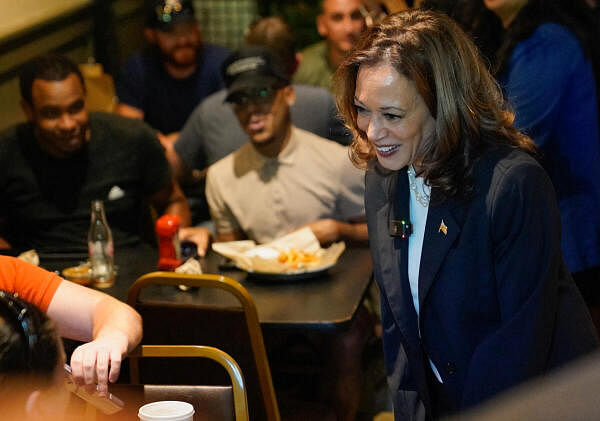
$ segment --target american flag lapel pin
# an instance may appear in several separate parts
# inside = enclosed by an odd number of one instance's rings
[[[440,224],[438,232],[442,232],[445,235],[447,235],[448,228],[445,224],[442,218],[441,224]]]

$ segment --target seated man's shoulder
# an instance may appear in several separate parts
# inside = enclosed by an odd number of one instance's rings
[[[236,150],[230,153],[209,166],[207,172],[207,179],[209,183],[232,187],[231,183],[247,174],[255,167],[256,161],[256,152],[253,151],[253,147],[250,142],[246,142]]]
[[[184,148],[182,145],[196,144],[204,141],[204,138],[210,138],[214,131],[204,129],[208,127],[213,128],[218,127],[222,127],[223,123],[227,125],[231,123],[231,117],[235,118],[229,106],[224,101],[227,93],[226,90],[222,89],[206,97],[195,107],[185,123],[175,144],[177,148]],[[189,153],[185,149],[180,149],[177,153]]]
[[[207,170],[207,177],[212,177],[226,173],[231,172],[230,168],[231,168],[233,163],[234,157],[234,153],[231,153],[218,160],[209,166]]]
[[[585,55],[580,43],[574,33],[564,26],[553,22],[546,22],[539,26],[532,35],[517,44],[511,58],[511,62],[517,62],[519,59],[528,61],[539,66],[543,63],[547,67],[570,69],[575,64],[585,61]]]
[[[575,48],[580,48],[580,44],[575,34],[567,27],[553,22],[546,22],[538,27],[531,38],[533,38],[555,46],[564,44],[566,47]]]
[[[309,59],[325,57],[325,54],[327,50],[327,42],[323,40],[309,45],[300,51],[302,55],[303,60],[309,58]]]
[[[156,139],[156,132],[146,123],[140,120],[123,117],[114,113],[98,112],[90,112],[90,124],[92,132],[96,138],[98,136],[105,137],[103,136],[111,137],[120,142],[146,141],[149,139]]]
[[[208,196],[211,192],[220,191],[225,188],[224,186],[228,185],[230,179],[234,178],[233,173],[230,169],[232,166],[232,159],[230,154],[216,162],[208,167],[206,175],[206,193]]]
[[[292,79],[296,83],[302,83],[312,85],[321,86],[331,91],[331,78],[334,70],[330,66],[327,55],[327,46],[325,42],[321,42],[308,47],[301,52],[301,60],[297,70]]]
[[[336,155],[347,154],[348,148],[338,143],[297,127],[295,127],[298,137],[300,137],[303,145],[320,155],[325,155],[328,153],[332,153]]]
[[[325,41],[321,41],[304,48],[301,52],[301,60],[297,70],[293,78],[294,81],[302,82],[306,83],[303,77],[307,75],[317,74],[322,73],[324,69],[328,69],[327,56],[327,45]]]
[[[156,53],[151,50],[142,50],[134,53],[127,58],[122,66],[122,70],[132,72],[144,72],[150,69],[157,69],[161,64],[159,57]]]
[[[116,85],[117,95],[122,96],[135,87],[144,86],[156,79],[160,73],[160,61],[153,53],[147,52],[137,52],[132,55],[123,63],[118,76],[115,81]]]
[[[14,125],[0,131],[0,148],[5,148],[10,144],[15,142],[18,136],[17,134],[18,132],[18,125]]]
[[[126,132],[129,131],[136,132],[150,127],[141,120],[124,117],[118,114],[100,111],[91,111],[89,115],[90,124],[100,125],[112,129]]]
[[[224,88],[203,99],[196,107],[190,117],[198,120],[205,119],[212,120],[215,116],[219,116],[226,112],[228,118],[231,114],[229,105],[225,101],[227,92]]]
[[[227,170],[230,167],[233,160],[233,153],[231,153],[212,164],[208,168],[208,174],[211,175],[220,174]]]
[[[0,131],[0,156],[10,156],[16,153],[20,150],[19,145],[20,140],[19,139],[25,136],[31,136],[33,139],[33,132],[30,127],[29,123],[19,123]]]
[[[336,142],[319,136],[305,130],[299,128],[295,128],[298,137],[302,145],[302,161],[309,160],[316,166],[320,166],[331,171],[337,171],[346,165],[346,161],[350,162],[348,152],[348,148]]]

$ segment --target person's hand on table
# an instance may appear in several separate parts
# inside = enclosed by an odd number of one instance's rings
[[[205,256],[211,241],[211,233],[208,229],[201,227],[185,227],[179,229],[179,237],[181,241],[190,241],[195,243],[197,247],[197,252],[198,256]]]
[[[97,390],[100,395],[106,396],[108,392],[108,382],[114,383],[118,378],[120,372],[122,356],[127,352],[128,343],[127,336],[122,333],[116,331],[112,333],[104,335],[88,343],[82,345],[75,349],[72,355],[70,364],[72,371],[72,377],[76,384],[81,385],[85,385],[88,390],[93,391],[97,384]]]

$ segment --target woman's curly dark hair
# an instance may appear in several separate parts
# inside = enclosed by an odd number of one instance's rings
[[[414,82],[435,121],[435,135],[421,141],[417,151],[423,175],[430,186],[439,188],[446,197],[469,197],[473,190],[472,170],[475,160],[488,148],[502,144],[534,153],[535,147],[532,141],[513,127],[514,116],[509,110],[499,87],[481,59],[475,45],[453,20],[439,12],[420,10],[410,10],[390,16],[367,30],[353,51],[340,66],[335,74],[336,98],[340,112],[355,137],[351,147],[351,158],[355,165],[366,169],[376,158],[374,148],[363,131],[358,128],[354,101],[357,74],[360,66],[371,66],[381,63],[387,63],[394,67],[398,72]]]

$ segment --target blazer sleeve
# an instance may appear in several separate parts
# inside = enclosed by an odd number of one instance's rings
[[[496,330],[477,346],[472,356],[467,375],[463,397],[463,405],[468,406],[480,402],[488,397],[545,371],[551,348],[556,316],[559,276],[562,259],[560,252],[560,220],[553,187],[543,169],[531,160],[497,172],[492,182],[486,203],[490,220],[490,235],[494,250],[494,271],[497,295],[500,311],[500,319]]]

